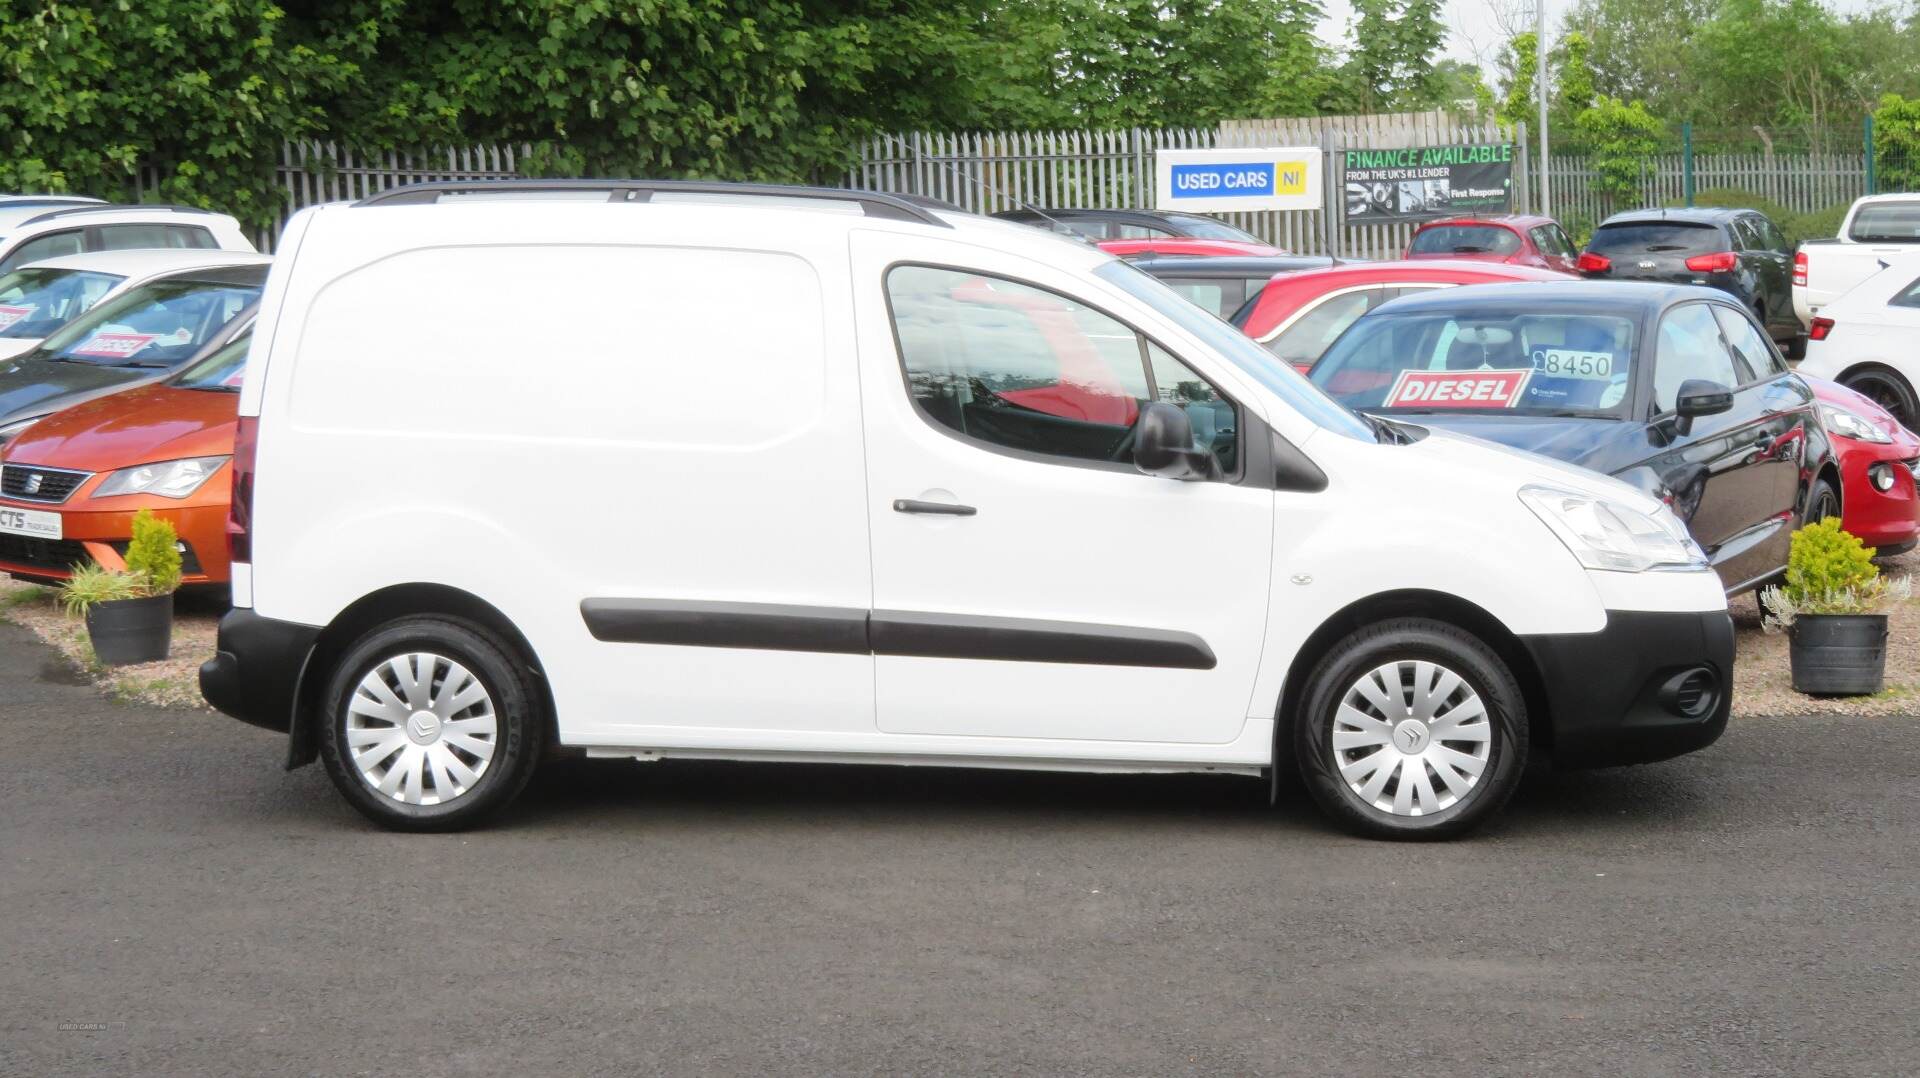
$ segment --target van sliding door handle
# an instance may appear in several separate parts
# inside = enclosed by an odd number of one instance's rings
[[[902,513],[971,516],[977,514],[977,509],[973,506],[958,504],[934,502],[911,499],[896,499],[893,503],[893,510]]]

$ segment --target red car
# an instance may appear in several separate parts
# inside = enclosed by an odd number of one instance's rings
[[[1328,346],[1361,315],[1395,297],[1414,292],[1462,285],[1523,281],[1553,281],[1573,279],[1572,275],[1534,267],[1470,261],[1412,260],[1347,264],[1323,270],[1278,274],[1234,316],[1234,324],[1282,359],[1303,371],[1313,365]]]
[[[1574,273],[1579,253],[1559,224],[1550,217],[1531,215],[1500,215],[1496,216],[1452,218],[1428,222],[1416,229],[1406,253],[1407,259],[1436,258],[1497,262]]]
[[[1834,382],[1800,373],[1815,394],[1842,475],[1841,510],[1843,528],[1883,554],[1894,554],[1913,548],[1920,539],[1920,496],[1916,492],[1916,470],[1920,468],[1920,437],[1903,427],[1892,415],[1869,398]]]
[[[1263,257],[1285,255],[1290,252],[1262,243],[1231,239],[1175,237],[1165,238],[1104,240],[1095,243],[1100,249],[1119,258],[1132,258],[1144,255],[1167,256]]]

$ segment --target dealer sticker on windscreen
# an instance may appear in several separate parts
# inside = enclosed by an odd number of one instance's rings
[[[63,537],[62,517],[58,513],[0,507],[0,533],[12,534],[41,539],[58,540]]]
[[[1429,407],[1455,409],[1499,409],[1517,406],[1534,371],[1528,368],[1515,370],[1478,370],[1444,371],[1402,370],[1383,402],[1384,407]]]
[[[95,334],[84,342],[70,351],[70,355],[125,359],[130,359],[158,339],[154,334],[114,332],[101,332]]]
[[[1544,375],[1561,378],[1574,378],[1596,380],[1611,380],[1615,360],[1611,353],[1558,349],[1535,349],[1532,354],[1533,367]]]
[[[37,310],[37,306],[0,305],[0,331],[4,331],[19,322],[29,317]]]

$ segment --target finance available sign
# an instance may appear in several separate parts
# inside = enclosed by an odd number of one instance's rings
[[[1488,214],[1510,212],[1512,202],[1511,192],[1513,148],[1510,144],[1454,145],[1390,149],[1360,149],[1343,151],[1342,160],[1346,224],[1352,226],[1435,219],[1458,214]]]
[[[1157,209],[1207,212],[1269,210],[1310,210],[1322,208],[1321,155],[1317,148],[1262,148],[1225,150],[1156,150]]]

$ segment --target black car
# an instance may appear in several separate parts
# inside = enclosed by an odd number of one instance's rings
[[[1595,279],[1703,285],[1727,292],[1746,306],[1774,340],[1781,342],[1791,359],[1804,353],[1805,337],[1792,301],[1793,248],[1766,215],[1747,209],[1670,209],[1636,211],[1612,215],[1597,227],[1577,263],[1580,273]]]
[[[1335,264],[1334,259],[1324,256],[1287,255],[1267,256],[1173,256],[1148,254],[1125,259],[1164,283],[1190,301],[1224,319],[1230,319],[1251,299],[1258,296],[1266,283],[1277,273],[1323,269]]]
[[[1202,214],[1134,209],[1103,209],[1064,208],[1010,210],[992,214],[996,218],[1080,236],[1092,240],[1143,240],[1173,238],[1226,240],[1265,245],[1264,241],[1242,230]]]
[[[184,271],[147,282],[101,303],[48,337],[33,350],[0,364],[0,444],[43,416],[97,397],[158,380],[224,343],[249,324],[269,267],[264,263]]]
[[[1744,307],[1716,289],[1645,284],[1519,283],[1450,288],[1393,300],[1359,318],[1328,350],[1308,376],[1316,385],[1353,409],[1395,420],[1467,434],[1616,476],[1662,499],[1684,520],[1731,594],[1767,581],[1786,565],[1790,532],[1804,522],[1839,513],[1840,478],[1812,390],[1790,371]]]

